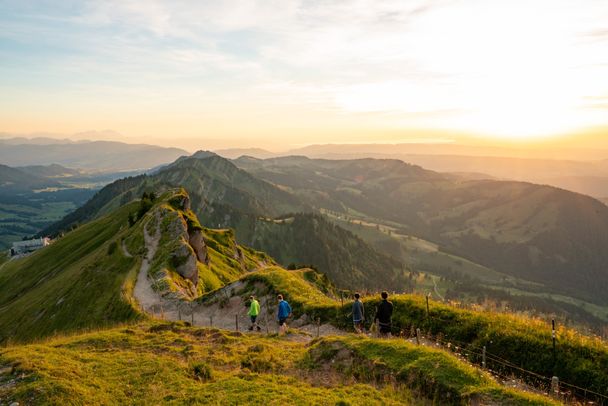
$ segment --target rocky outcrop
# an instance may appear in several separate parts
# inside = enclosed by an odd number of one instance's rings
[[[172,207],[180,207],[180,209],[173,211],[168,211],[164,214],[166,227],[167,239],[172,246],[169,254],[170,258],[170,264],[181,277],[191,280],[197,286],[199,278],[197,262],[208,264],[209,260],[207,249],[204,240],[204,236],[201,229],[193,225],[188,226],[193,222],[188,220],[188,213],[186,213],[190,204],[187,196],[179,195],[172,200]]]
[[[172,197],[169,202],[174,209],[179,210],[183,210],[187,211],[191,210],[191,205],[189,196],[185,193],[179,193]]]
[[[199,277],[196,256],[193,249],[185,240],[181,240],[177,249],[171,253],[171,261],[177,273],[181,276],[192,281],[196,286]]]
[[[205,244],[203,231],[197,229],[188,231],[189,239],[189,244],[194,251],[199,262],[209,265],[209,258],[206,245]]]

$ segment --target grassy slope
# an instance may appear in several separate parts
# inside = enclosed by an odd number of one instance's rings
[[[446,342],[452,340],[458,345],[462,343],[471,345],[478,349],[486,345],[489,352],[525,369],[549,377],[553,375],[552,346],[550,326],[538,320],[495,313],[460,309],[434,302],[430,305],[430,317],[426,317],[426,305],[423,296],[409,295],[401,295],[390,298],[395,306],[393,321],[395,333],[402,329],[407,333],[413,327],[435,336],[440,334]],[[608,394],[608,346],[601,340],[580,335],[572,329],[559,328],[557,334],[557,360],[555,373],[562,381],[577,385],[604,394]],[[372,314],[378,301],[374,299],[365,300],[368,311]],[[344,318],[337,318],[337,322],[343,324]],[[343,312],[349,311],[347,305]]]
[[[0,366],[9,366],[9,375],[0,374],[0,384],[10,379],[17,379],[16,389],[0,389],[0,402],[10,402],[16,400],[25,404],[193,404],[200,403],[223,404],[295,404],[299,405],[392,404],[428,404],[428,398],[433,399],[435,393],[417,385],[415,396],[406,386],[408,382],[386,383],[368,379],[353,379],[341,373],[328,373],[321,363],[315,365],[313,351],[305,344],[267,336],[249,336],[212,329],[191,328],[180,324],[145,324],[124,327],[72,337],[60,338],[32,345],[4,348],[0,355]],[[444,374],[428,369],[418,376],[418,383],[426,382],[433,387],[437,385],[450,385],[455,396],[449,403],[457,404],[472,393],[494,387],[497,399],[517,399],[519,404],[552,404],[548,400],[529,395],[502,390],[450,355],[396,343],[392,344],[350,338],[343,340],[347,345],[394,368],[393,361],[407,358],[414,368],[416,360],[425,365],[432,361],[434,369],[466,374],[455,385],[445,381]],[[378,349],[388,345],[395,346],[397,354],[373,350],[374,344]]]
[[[131,294],[144,252],[143,226],[146,220],[141,220],[129,228],[128,217],[139,210],[139,202],[133,202],[122,207],[109,215],[80,227],[59,239],[51,245],[23,259],[0,265],[0,342],[8,340],[27,341],[59,332],[99,327],[132,320],[142,317],[133,302]],[[214,230],[202,228],[193,213],[172,208],[167,203],[173,196],[188,197],[183,190],[168,193],[158,200],[144,219],[149,219],[155,208],[165,207],[188,217],[188,221],[203,229],[210,260],[208,265],[199,263],[200,293],[223,286],[259,266],[274,265],[274,260],[265,254],[236,244],[233,233],[229,230]],[[158,267],[171,267],[168,257],[171,241],[165,241],[159,248],[155,260]],[[184,279],[169,269],[169,274],[175,286],[185,285]],[[132,258],[126,257],[121,247],[123,241]]]
[[[524,317],[516,317],[511,315],[461,309],[431,301],[431,317],[427,318],[424,297],[416,295],[399,295],[390,298],[395,306],[393,329],[395,334],[402,330],[407,334],[414,328],[420,328],[423,333],[442,337],[446,341],[469,344],[478,349],[486,345],[489,352],[527,370],[549,377],[553,375],[551,328],[541,321]],[[298,317],[305,313],[314,318],[320,317],[323,322],[329,322],[341,328],[352,329],[349,316],[351,301],[340,308],[340,301],[321,295],[318,290],[318,283],[306,281],[304,274],[307,270],[289,271],[278,268],[270,268],[263,271],[247,275],[242,279],[250,282],[248,290],[253,290],[253,282],[263,282],[273,294],[282,293],[294,308],[294,318]],[[560,327],[557,334],[557,367],[555,372],[563,381],[608,395],[608,346],[598,339],[582,336],[573,330]],[[365,298],[368,319],[373,318],[374,310],[378,302],[376,298]],[[497,371],[502,367],[495,365]],[[519,371],[505,370],[509,373]]]
[[[0,341],[15,338],[26,340],[60,331],[85,328],[135,319],[139,316],[123,293],[123,287],[128,275],[133,276],[140,262],[135,258],[127,258],[113,242],[128,234],[127,219],[128,213],[136,208],[129,204],[114,214],[84,226],[60,239],[50,246],[22,259],[6,264],[0,272]]]
[[[316,343],[310,351],[308,360],[314,365],[324,361],[333,368],[352,376],[358,380],[372,381],[393,380],[397,383],[406,385],[417,394],[432,399],[435,404],[459,404],[477,401],[507,405],[521,404],[542,405],[551,403],[547,398],[519,392],[501,387],[487,374],[461,361],[444,351],[417,345],[401,340],[387,340],[369,339],[352,336],[336,338],[336,337],[325,338]],[[351,357],[344,362],[344,350],[350,351]]]

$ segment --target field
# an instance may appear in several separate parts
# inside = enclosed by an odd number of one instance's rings
[[[56,191],[50,191],[7,196],[0,196],[0,249],[8,248],[11,243],[36,234],[46,227],[58,221],[84,203],[87,199],[93,195],[94,191],[89,189],[67,189]]]

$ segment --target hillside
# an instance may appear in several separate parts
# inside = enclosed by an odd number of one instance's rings
[[[301,156],[261,160],[242,158],[234,162],[253,174],[297,195],[312,206],[342,213],[350,218],[386,224],[405,234],[412,234],[439,244],[447,251],[512,276],[543,284],[554,291],[608,305],[604,292],[608,286],[608,251],[602,248],[608,244],[608,208],[595,199],[556,188],[527,183],[486,180],[462,181],[395,160],[311,160]]]
[[[27,257],[4,264],[0,273],[0,342],[16,340],[25,341],[60,332],[115,324],[141,318],[140,306],[134,304],[133,293],[142,261],[141,253],[150,251],[144,248],[147,230],[155,229],[158,234],[158,250],[151,260],[150,274],[142,277],[154,280],[155,292],[169,298],[193,298],[205,291],[217,288],[262,264],[274,264],[268,256],[237,245],[230,231],[216,231],[203,228],[189,208],[188,194],[180,190],[168,192],[154,201],[147,199],[127,204],[108,215],[77,228],[47,247]]]
[[[49,165],[35,165],[25,166],[19,167],[19,170],[28,173],[32,175],[41,177],[46,178],[61,178],[77,176],[81,174],[81,171],[74,169],[65,167],[61,165],[57,164],[51,164]]]
[[[42,177],[29,173],[25,171],[0,164],[0,194],[6,194],[21,193],[39,189],[45,189],[62,186],[59,183],[44,177]]]
[[[54,235],[75,225],[89,221],[122,205],[147,191],[161,191],[173,187],[185,187],[189,192],[193,212],[201,219],[202,225],[211,228],[233,228],[239,243],[267,252],[274,257],[284,266],[292,264],[313,266],[327,274],[342,287],[375,289],[384,287],[388,284],[400,286],[405,282],[402,264],[375,250],[353,234],[333,225],[325,219],[311,213],[312,209],[298,197],[287,192],[238,168],[231,162],[214,154],[201,151],[191,157],[183,157],[153,175],[144,175],[122,179],[105,187],[83,206],[41,233]],[[295,220],[275,220],[278,217],[289,217]]]

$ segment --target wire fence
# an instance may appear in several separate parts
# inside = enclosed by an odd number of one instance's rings
[[[429,332],[416,336],[420,330],[413,325],[403,326],[393,323],[392,328],[392,336],[407,339],[414,339],[422,345],[432,346],[450,351],[463,360],[475,365],[480,366],[498,379],[502,380],[505,385],[524,389],[534,392],[552,396],[567,404],[578,404],[608,406],[608,395],[586,388],[560,380],[556,386],[553,378],[529,370],[490,351],[486,348],[449,338],[440,333],[434,335]],[[434,317],[434,322],[442,320]],[[444,320],[447,322],[455,320]]]

